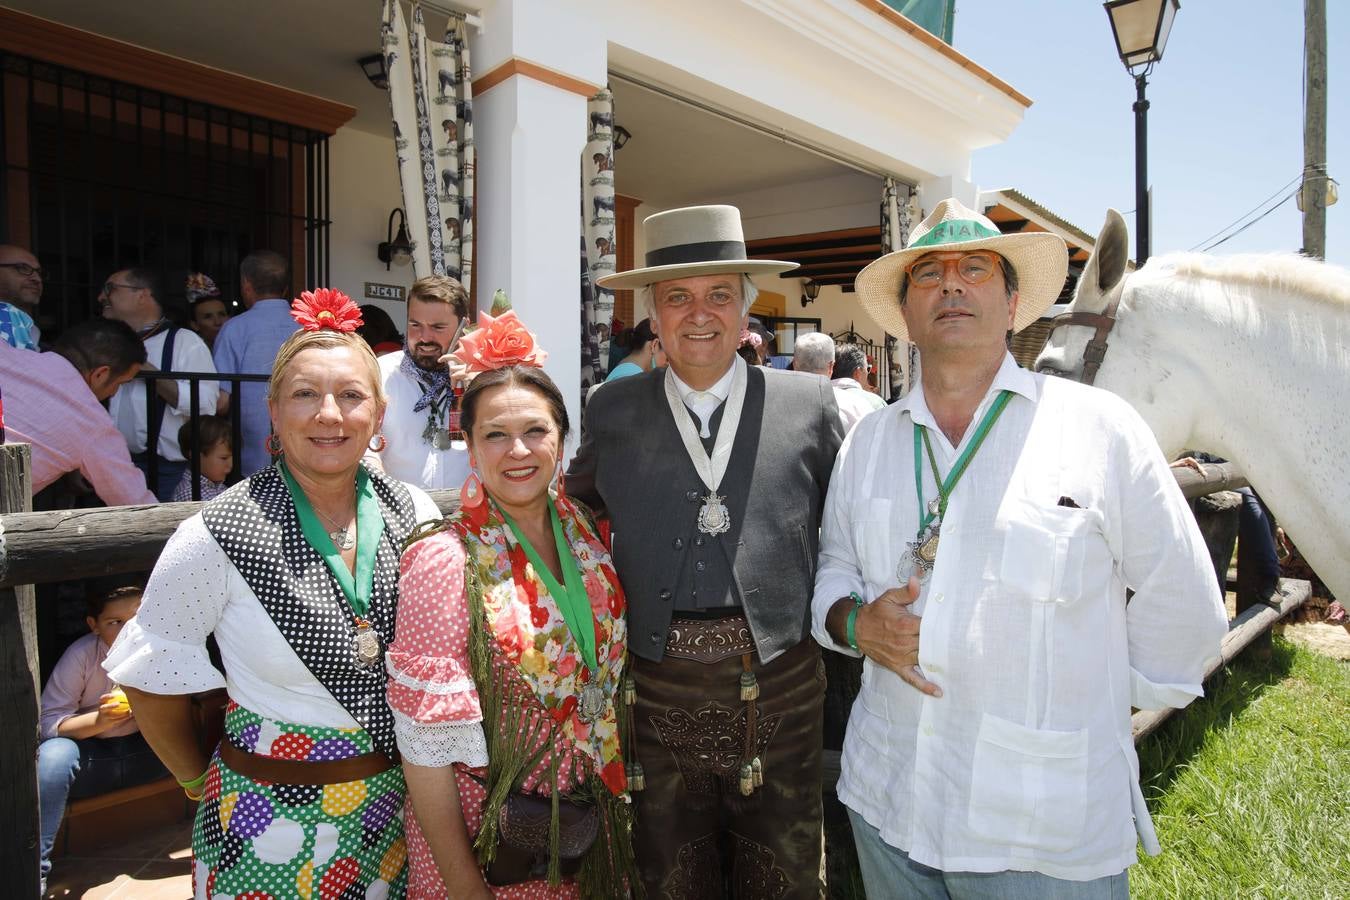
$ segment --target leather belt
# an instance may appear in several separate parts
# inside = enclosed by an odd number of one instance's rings
[[[755,651],[754,641],[744,614],[716,619],[692,619],[676,616],[672,618],[665,647],[665,655],[707,664],[716,663],[729,658],[741,656]]]
[[[301,785],[329,785],[364,780],[392,768],[395,763],[385,754],[378,751],[339,760],[307,761],[266,757],[240,750],[227,739],[220,743],[218,752],[222,762],[235,772],[254,781]]]

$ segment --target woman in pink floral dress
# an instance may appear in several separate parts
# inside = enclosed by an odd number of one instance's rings
[[[539,365],[544,355],[509,311],[495,319],[484,315],[455,354],[475,376],[460,403],[473,471],[461,494],[462,509],[409,545],[401,563],[400,602],[395,639],[388,652],[389,696],[409,789],[407,829],[411,897],[624,897],[631,882],[630,811],[620,742],[625,649],[624,598],[607,551],[582,510],[553,485],[568,424],[563,398]]]

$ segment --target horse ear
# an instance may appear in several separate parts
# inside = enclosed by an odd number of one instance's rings
[[[1085,278],[1091,273],[1099,290],[1104,293],[1109,293],[1121,280],[1124,276],[1128,259],[1128,229],[1122,215],[1116,209],[1108,208],[1106,220],[1100,233],[1093,253],[1084,273]]]

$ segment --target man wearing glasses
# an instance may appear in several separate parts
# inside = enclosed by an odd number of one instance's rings
[[[19,349],[37,350],[41,333],[35,321],[43,287],[44,272],[33,254],[18,245],[0,244],[0,339]]]
[[[855,282],[861,303],[886,332],[918,345],[922,380],[906,398],[858,423],[838,455],[825,506],[813,606],[813,633],[825,647],[865,657],[861,691],[851,710],[837,791],[849,814],[869,897],[1128,897],[1127,867],[1136,860],[1136,834],[1150,854],[1160,849],[1139,787],[1129,708],[1183,707],[1200,694],[1207,659],[1217,656],[1227,622],[1206,547],[1155,439],[1134,409],[1107,392],[1020,369],[1007,349],[1007,335],[1039,319],[1063,289],[1068,261],[1064,240],[1047,233],[1001,234],[993,222],[954,200],[944,200],[917,228],[907,247],[869,264]]]
[[[187,464],[178,442],[179,429],[190,418],[191,396],[189,381],[153,379],[153,402],[147,406],[147,384],[138,379],[120,387],[109,403],[109,412],[125,438],[134,462],[149,476],[151,453],[156,456],[154,483],[148,485],[161,502],[169,502]],[[140,336],[149,358],[142,372],[164,371],[216,373],[210,350],[193,331],[175,326],[163,313],[156,274],[149,269],[135,268],[116,271],[104,284],[98,298],[104,317],[125,322]],[[199,381],[197,409],[200,415],[212,415],[217,407],[218,381]],[[158,430],[158,442],[153,449],[148,448],[149,433]]]

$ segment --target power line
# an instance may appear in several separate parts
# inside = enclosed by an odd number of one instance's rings
[[[1218,241],[1204,248],[1203,252],[1207,252],[1217,247],[1240,234],[1270,214],[1296,196],[1303,187],[1300,185],[1287,195],[1278,203],[1266,210],[1261,215],[1247,223],[1237,230]]]
[[[1275,191],[1268,197],[1260,202],[1252,209],[1240,216],[1234,221],[1190,248],[1191,251],[1194,251],[1211,241],[1223,235],[1230,230],[1242,224],[1244,220],[1256,213],[1281,194],[1295,184],[1301,181],[1304,176],[1301,172],[1300,174]],[[1261,217],[1269,213],[1268,209],[1266,213],[1262,213]],[[1243,225],[1243,229],[1248,226]],[[1259,218],[1253,221],[1259,221]]]

